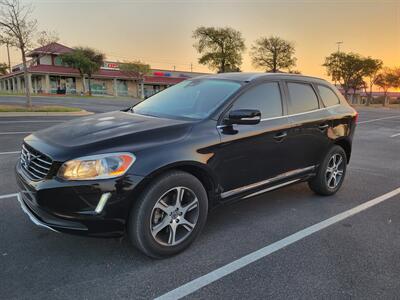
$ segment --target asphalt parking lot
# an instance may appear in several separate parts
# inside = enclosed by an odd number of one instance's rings
[[[145,257],[130,246],[126,239],[105,239],[85,238],[51,232],[35,226],[22,211],[15,196],[16,186],[13,170],[23,137],[29,133],[64,121],[72,117],[0,117],[0,299],[58,299],[73,298],[104,299],[117,298],[146,299],[164,296],[188,295],[188,299],[297,298],[307,299],[314,298],[398,298],[400,288],[400,190],[382,198],[380,203],[336,221],[326,228],[313,227],[314,231],[297,240],[287,238],[341,213],[350,211],[400,187],[400,111],[377,109],[359,109],[360,116],[353,146],[353,153],[343,188],[333,197],[323,197],[313,194],[304,183],[224,206],[211,213],[205,229],[198,240],[185,252],[170,259],[154,260]],[[100,112],[125,107],[125,102],[110,104],[93,101],[89,110]],[[251,263],[255,252],[270,245],[276,248],[271,252],[267,251]],[[291,240],[286,246],[281,242]],[[222,272],[214,271],[222,267]]]

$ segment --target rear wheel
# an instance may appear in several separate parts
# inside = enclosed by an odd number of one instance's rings
[[[336,193],[340,188],[343,182],[346,173],[347,161],[346,154],[343,148],[335,144],[327,154],[324,160],[321,164],[317,172],[316,176],[309,181],[309,187],[316,193],[322,195],[331,195]]]
[[[207,194],[201,182],[194,176],[185,172],[178,171],[175,171],[162,175],[158,178],[145,190],[132,210],[128,224],[128,234],[131,241],[136,247],[147,255],[156,258],[160,258],[174,255],[182,251],[190,245],[199,234],[205,223],[207,217],[208,205]]]

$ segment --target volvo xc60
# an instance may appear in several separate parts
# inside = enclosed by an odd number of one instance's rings
[[[135,246],[149,256],[158,258],[173,255],[188,247],[201,232],[211,208],[231,200],[250,197],[292,184],[306,181],[315,194],[332,195],[339,190],[344,180],[351,153],[352,141],[358,113],[349,106],[338,90],[327,81],[317,78],[287,74],[227,73],[190,79],[167,89],[125,110],[93,115],[70,121],[32,134],[24,139],[21,157],[15,169],[20,189],[18,198],[23,209],[36,224],[54,231],[94,236],[118,236],[126,234]]]

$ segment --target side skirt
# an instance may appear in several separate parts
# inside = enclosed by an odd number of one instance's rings
[[[243,197],[240,199],[245,199],[259,195],[276,189],[286,186],[299,181],[302,180],[299,178],[297,179],[296,179],[281,183],[267,188],[250,194]]]
[[[316,170],[316,166],[313,165],[305,168],[293,170],[288,172],[283,173],[274,177],[258,182],[245,186],[221,193],[221,201],[231,197],[235,197],[241,194],[245,194],[246,192],[250,192],[264,186],[266,191],[278,188],[280,187],[295,182],[289,182],[293,180],[299,181],[305,177],[310,176]],[[246,195],[243,196],[239,198],[245,197]],[[255,192],[258,193],[258,191]]]

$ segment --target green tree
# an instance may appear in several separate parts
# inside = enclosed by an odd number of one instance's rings
[[[263,68],[267,72],[279,72],[285,69],[287,70],[291,70],[291,68],[296,66],[295,50],[294,43],[283,39],[274,35],[269,37],[263,37],[255,41],[255,43],[252,47],[250,53],[253,65],[257,68]]]
[[[331,77],[333,82],[339,82],[344,91],[346,99],[348,99],[349,89],[356,89],[362,86],[362,78],[366,75],[364,62],[364,58],[358,54],[352,53],[336,52],[325,58],[325,62],[323,65],[327,70],[327,74]]]
[[[390,103],[388,103],[388,93],[389,89],[394,88],[399,88],[400,86],[400,68],[384,68],[382,72],[378,74],[375,83],[378,86],[382,89],[384,93],[384,97],[383,106],[385,106]]]
[[[230,27],[219,28],[213,27],[205,27],[203,26],[196,29],[193,33],[193,38],[197,40],[194,46],[201,56],[198,60],[200,64],[207,65],[210,69],[215,70],[219,73],[221,73],[240,70],[240,66],[242,63],[242,53],[244,52],[245,48],[244,40],[240,32]]]
[[[0,63],[0,73],[1,75],[5,75],[8,74],[8,68],[9,70],[8,64],[4,63]]]
[[[85,77],[87,74],[88,82],[88,87],[89,95],[92,95],[91,86],[91,79],[94,73],[98,71],[103,64],[105,55],[93,49],[86,47],[76,47],[72,52],[64,54],[60,56],[64,64],[74,68],[78,70],[81,76],[83,84],[83,90],[86,94]]]
[[[365,89],[366,83],[363,79],[362,75],[359,76],[355,77],[349,81],[349,85],[352,90],[353,90],[352,98],[352,102],[355,103],[358,90]]]
[[[139,78],[140,88],[141,93],[140,96],[141,99],[144,99],[144,89],[143,85],[144,81],[144,77],[145,75],[150,73],[150,65],[140,61],[141,60],[135,60],[137,61],[119,63],[119,67],[121,71],[125,72],[130,76],[136,76]]]
[[[373,86],[375,85],[380,69],[381,70],[383,63],[382,61],[378,59],[374,59],[370,57],[368,57],[364,59],[364,74],[366,78],[367,84],[365,84],[365,89],[367,96],[367,101],[366,105],[369,106],[371,102]],[[369,90],[367,93],[367,88],[369,88]]]

